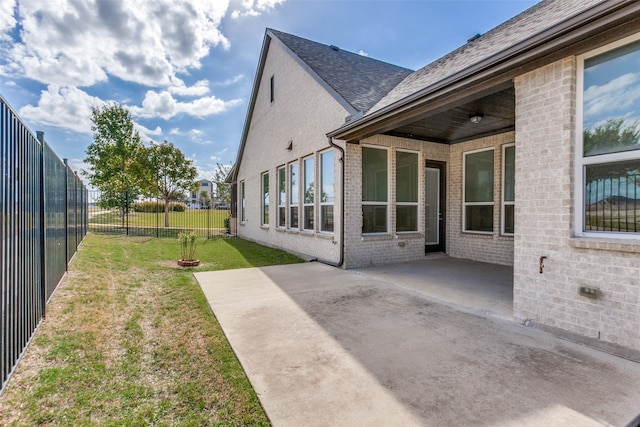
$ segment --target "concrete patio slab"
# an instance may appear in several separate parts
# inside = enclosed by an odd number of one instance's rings
[[[496,317],[478,315],[436,302],[418,291],[374,278],[361,271],[346,271],[315,263],[228,271],[196,273],[196,277],[274,426],[349,426],[478,425],[482,426],[597,425],[626,425],[640,413],[640,364],[559,339]]]

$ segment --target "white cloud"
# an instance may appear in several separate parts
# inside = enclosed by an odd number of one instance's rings
[[[16,5],[16,0],[2,0],[0,3],[0,40],[10,39],[6,33],[11,30],[16,26],[17,22],[14,15],[14,9]]]
[[[206,95],[209,91],[209,82],[206,80],[201,80],[196,82],[193,86],[189,87],[185,86],[184,82],[180,81],[176,84],[174,86],[170,86],[168,89],[170,93],[182,96],[201,96]]]
[[[244,75],[240,74],[233,77],[222,82],[218,82],[214,83],[214,85],[219,86],[229,86],[234,84],[244,79]]]
[[[6,63],[0,70],[1,74],[25,77],[47,84],[62,86],[87,86],[106,81],[109,74],[124,80],[149,86],[171,86],[177,80],[176,73],[183,73],[191,68],[200,69],[200,60],[208,55],[211,47],[220,46],[226,49],[230,44],[219,29],[220,22],[227,12],[229,0],[206,1],[180,0],[128,1],[124,0],[60,0],[54,1],[20,0],[18,7],[18,19],[22,28],[20,40],[6,47],[2,54]],[[15,26],[7,12],[13,2],[2,0],[0,30]]]
[[[49,85],[46,91],[42,91],[37,106],[27,105],[21,108],[19,112],[20,116],[35,123],[69,129],[77,132],[91,134],[91,119],[92,107],[98,107],[106,102],[99,98],[92,96],[81,90],[75,87],[64,87]]]
[[[612,80],[605,84],[600,86],[596,85],[589,86],[584,92],[584,114],[585,122],[592,125],[596,122],[600,122],[610,116],[628,112],[637,100],[640,89],[640,73],[628,73]]]
[[[147,91],[141,107],[134,106],[128,108],[133,115],[143,118],[154,118],[158,117],[167,120],[179,114],[186,114],[200,118],[221,113],[241,103],[241,100],[222,101],[214,96],[199,98],[189,102],[181,102],[176,100],[169,91],[158,92],[152,91]]]
[[[279,5],[285,2],[287,0],[242,0],[241,4],[244,10],[234,10],[230,16],[234,19],[244,16],[259,16],[264,12],[274,8]]]
[[[154,137],[161,136],[163,133],[161,127],[159,126],[152,130],[134,121],[134,127],[138,132],[142,141],[145,142],[151,141],[153,142],[157,142]]]
[[[361,50],[357,53],[360,55],[365,57],[369,57],[369,54],[366,52],[362,50]]]

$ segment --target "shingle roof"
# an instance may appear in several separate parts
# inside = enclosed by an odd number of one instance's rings
[[[333,46],[326,45],[275,30],[267,30],[276,37],[315,72],[322,80],[332,88],[357,111],[366,112],[393,88],[412,72],[411,70],[373,59],[368,57],[343,50]]]
[[[554,26],[573,15],[605,0],[544,0],[481,36],[408,76],[367,112],[371,113],[377,111],[432,85],[514,45],[531,37],[537,33]]]

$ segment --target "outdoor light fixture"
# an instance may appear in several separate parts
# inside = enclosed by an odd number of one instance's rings
[[[287,150],[291,151],[293,147],[293,142],[294,141],[290,140],[287,145]]]
[[[480,123],[484,115],[481,113],[476,113],[471,115],[470,114],[469,120],[472,122],[470,123],[476,124]]]

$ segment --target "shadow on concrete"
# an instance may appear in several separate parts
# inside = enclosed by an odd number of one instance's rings
[[[424,290],[407,285],[401,276],[392,278],[394,267],[369,274],[366,270],[346,271],[315,263],[259,268],[260,274],[248,281],[239,276],[227,275],[218,279],[227,281],[228,289],[217,295],[211,293],[214,276],[198,277],[214,311],[261,399],[270,399],[270,390],[278,390],[278,405],[264,404],[268,412],[289,402],[289,411],[322,411],[308,402],[312,397],[303,398],[304,390],[291,390],[291,397],[283,396],[289,389],[310,380],[317,382],[317,393],[328,393],[322,386],[322,376],[330,374],[336,356],[324,357],[323,346],[336,344],[347,357],[368,372],[376,386],[380,386],[409,412],[418,425],[625,425],[640,413],[640,365],[524,327],[498,317],[457,310],[453,304],[446,305],[424,296]],[[366,383],[332,389],[345,400],[366,393]],[[449,268],[458,268],[464,277],[465,261],[447,260]],[[298,356],[309,351],[319,355],[316,359]],[[439,286],[447,286],[447,281],[440,271]],[[292,375],[286,387],[278,388],[278,384]],[[317,337],[325,334],[331,338],[316,342]],[[251,354],[262,350],[274,356]],[[420,268],[428,281],[429,269]],[[345,411],[343,406],[323,409]],[[229,284],[228,280],[238,280],[237,285]],[[307,402],[298,408],[296,402]],[[315,332],[304,333],[316,326]],[[416,265],[404,266],[416,270]]]

